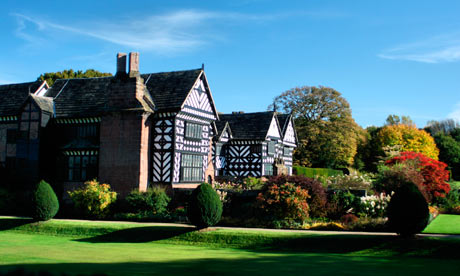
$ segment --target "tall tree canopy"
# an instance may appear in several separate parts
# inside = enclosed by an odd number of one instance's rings
[[[339,92],[331,88],[321,86],[317,87],[304,86],[291,89],[276,97],[273,102],[268,108],[274,110],[292,114],[295,119],[297,133],[299,141],[299,145],[294,155],[295,162],[300,165],[316,167],[345,167],[353,164],[355,154],[357,149],[358,141],[363,138],[363,130],[356,124],[351,115],[351,109],[348,102],[343,98]]]
[[[400,117],[400,116],[392,114],[387,117],[385,125],[396,125],[401,124],[411,126],[415,126],[415,124],[410,117],[411,116],[404,116],[404,115]]]
[[[45,80],[48,84],[50,86],[52,86],[57,79],[62,79],[83,78],[88,78],[99,77],[112,76],[112,74],[110,73],[104,73],[93,69],[89,69],[84,72],[81,70],[74,71],[73,69],[67,69],[69,70],[65,70],[56,72],[50,72],[42,74],[36,79],[41,81]]]
[[[414,152],[421,153],[428,157],[433,159],[438,160],[439,151],[432,136],[428,133],[426,131],[417,129],[415,126],[410,126],[402,124],[396,125],[390,125],[386,126],[379,130],[377,137],[377,144],[379,148],[383,150],[385,147],[389,147],[400,146],[399,151],[410,152]]]

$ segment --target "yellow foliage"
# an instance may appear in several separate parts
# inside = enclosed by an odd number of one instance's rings
[[[377,137],[380,148],[391,146],[400,146],[402,151],[409,151],[421,153],[428,157],[433,159],[438,160],[439,150],[436,146],[435,142],[432,136],[428,133],[426,131],[417,129],[415,126],[411,126],[402,124],[396,125],[389,125],[382,128],[378,133]]]

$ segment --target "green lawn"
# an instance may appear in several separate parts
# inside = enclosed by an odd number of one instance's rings
[[[460,189],[460,181],[449,181],[451,182],[447,182],[450,184],[452,190],[453,189]]]
[[[430,223],[424,231],[424,233],[448,234],[455,234],[460,235],[460,215],[453,215],[443,214],[445,215],[440,215]]]
[[[294,233],[272,231],[272,232],[249,230],[219,230],[198,232],[189,227],[155,226],[148,224],[137,224],[94,222],[54,221],[38,224],[31,224],[28,220],[0,218],[0,271],[7,271],[20,267],[27,270],[38,271],[44,270],[59,273],[77,274],[104,273],[111,275],[246,275],[343,274],[384,275],[391,274],[404,275],[408,274],[427,275],[456,275],[460,268],[460,240],[444,238],[419,238],[412,240],[405,240],[392,236],[358,236]]]

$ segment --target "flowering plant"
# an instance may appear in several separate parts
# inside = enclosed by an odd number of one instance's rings
[[[100,184],[95,178],[94,180],[88,181],[84,183],[84,187],[68,192],[70,197],[74,203],[76,208],[80,210],[87,216],[100,218],[105,217],[108,213],[110,204],[112,204],[116,199],[117,193],[110,190],[110,184]]]
[[[378,195],[365,196],[360,198],[361,204],[360,208],[361,210],[361,214],[363,214],[367,217],[374,217],[372,218],[381,217],[385,217],[386,215],[386,209],[390,201],[391,197],[390,195],[386,195],[382,193]]]
[[[326,182],[329,189],[339,189],[343,190],[352,189],[364,189],[369,190],[371,186],[372,181],[371,179],[371,175],[365,174],[358,174],[357,172],[353,172],[348,175],[338,175],[329,177]]]

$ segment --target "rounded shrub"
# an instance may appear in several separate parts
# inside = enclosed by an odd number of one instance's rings
[[[204,228],[215,225],[220,221],[222,214],[223,207],[218,195],[211,185],[206,183],[203,183],[195,189],[192,193],[190,199],[188,209],[188,217],[191,223],[200,228]]]
[[[171,200],[166,193],[164,188],[158,186],[154,186],[146,191],[142,191],[136,190],[132,191],[125,199],[127,206],[128,211],[134,213],[147,212],[151,212],[154,214],[162,214],[167,212],[167,208],[168,204]]]
[[[387,208],[388,222],[391,229],[402,236],[409,237],[421,232],[427,225],[429,220],[429,211],[427,202],[417,187],[417,186],[410,182],[406,182],[398,187],[394,195],[392,196]]]
[[[41,221],[45,221],[50,219],[55,216],[59,209],[59,203],[56,195],[54,191],[50,185],[46,181],[42,180],[35,186],[32,192],[32,196],[31,205],[32,206],[31,215],[34,220]]]

